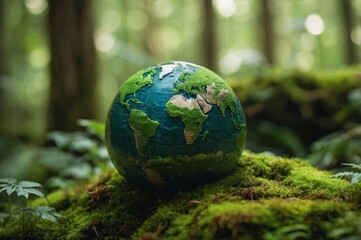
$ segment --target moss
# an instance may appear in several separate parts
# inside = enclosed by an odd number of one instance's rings
[[[247,116],[248,128],[253,130],[254,139],[249,138],[248,145],[251,150],[259,152],[271,150],[278,155],[305,156],[307,149],[311,152],[311,144],[328,134],[349,128],[351,123],[358,124],[361,120],[360,109],[355,101],[350,98],[351,91],[356,91],[361,88],[361,65],[351,68],[340,70],[300,72],[296,70],[272,69],[251,78],[232,77],[227,80],[240,100]],[[278,134],[269,134],[270,124],[273,129],[277,129]],[[346,158],[338,158],[339,162],[335,161],[335,165],[329,167],[334,168],[337,163],[344,162]],[[280,139],[287,139],[287,141],[280,141]]]
[[[361,184],[352,184],[340,179],[331,179],[329,173],[317,170],[302,160],[284,158],[262,154],[253,154],[245,152],[232,173],[221,179],[186,190],[168,191],[158,191],[136,188],[130,185],[114,170],[107,171],[101,178],[88,183],[51,193],[48,197],[57,206],[57,210],[64,216],[56,225],[42,220],[29,238],[44,239],[130,239],[240,239],[287,239],[296,236],[300,239],[337,239],[349,237],[360,238],[361,204]],[[0,239],[18,239],[16,228],[0,229]]]
[[[184,239],[188,238],[199,239],[216,239],[223,238],[227,239],[236,236],[240,236],[245,239],[278,239],[272,236],[292,234],[294,229],[303,231],[306,225],[306,232],[303,232],[307,239],[319,239],[333,231],[333,221],[338,221],[351,213],[355,222],[351,224],[348,234],[357,234],[357,225],[361,215],[354,202],[350,204],[343,202],[349,200],[350,196],[357,194],[357,191],[348,191],[350,183],[337,179],[330,179],[329,174],[316,170],[306,163],[300,160],[287,160],[283,158],[264,155],[255,155],[246,153],[242,158],[235,173],[213,184],[206,185],[191,192],[178,194],[177,202],[173,203],[174,208],[165,205],[157,210],[133,236],[138,237],[145,233],[156,231],[158,225],[162,220],[168,223],[167,229],[162,231],[160,235],[165,239],[171,239],[175,236],[180,236]],[[302,174],[302,170],[309,174],[310,178],[297,180],[303,186],[302,190],[296,187],[287,185],[290,179],[298,179]],[[320,185],[320,181],[324,181],[323,188],[312,189],[312,187]],[[356,188],[360,191],[360,186]]]
[[[192,225],[195,229],[193,237],[205,239],[216,239],[220,238],[225,239],[234,238],[241,235],[243,239],[264,239],[266,234],[269,234],[285,226],[290,226],[298,224],[305,224],[308,228],[309,234],[308,239],[316,239],[326,237],[328,232],[333,229],[327,225],[322,223],[322,221],[332,221],[343,215],[345,211],[352,212],[346,204],[327,201],[320,202],[307,200],[289,200],[270,199],[266,200],[251,202],[242,201],[238,202],[223,202],[219,204],[213,204],[199,214],[198,221]]]

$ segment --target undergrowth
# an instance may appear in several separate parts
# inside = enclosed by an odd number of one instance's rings
[[[48,206],[37,206],[35,207],[29,206],[28,201],[29,197],[32,195],[42,198],[48,201],[43,193],[38,189],[42,187],[42,185],[36,182],[28,181],[23,181],[17,182],[17,180],[12,178],[0,178],[0,193],[4,192],[7,196],[7,212],[0,212],[0,221],[4,229],[12,227],[16,229],[20,226],[21,231],[19,237],[26,238],[31,236],[32,232],[38,223],[42,220],[51,221],[49,222],[57,223],[57,219],[62,216],[56,212],[56,209]],[[14,197],[21,202],[21,206],[16,206]],[[0,237],[1,235],[1,228],[0,230]],[[16,233],[14,237],[18,236]]]

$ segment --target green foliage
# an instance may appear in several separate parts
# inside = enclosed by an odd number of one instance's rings
[[[305,157],[307,154],[306,148],[297,134],[290,128],[285,126],[281,126],[276,124],[269,121],[260,121],[252,127],[253,131],[247,137],[247,148],[259,152],[268,151],[273,153],[276,155],[281,155],[285,153],[291,153],[296,156],[301,157]],[[271,142],[273,144],[268,144]]]
[[[79,119],[78,121],[78,125],[86,128],[86,129],[89,133],[93,134],[99,138],[100,139],[104,140],[105,125],[103,122],[95,121],[96,120]]]
[[[33,195],[47,200],[42,192],[37,189],[43,187],[40,183],[29,181],[22,181],[18,182],[16,179],[10,178],[0,178],[0,192],[6,192],[8,199],[8,213],[0,213],[0,221],[5,229],[6,228],[15,225],[21,225],[21,229],[22,237],[29,236],[35,227],[41,219],[56,223],[57,223],[57,219],[62,216],[56,212],[56,209],[48,206],[29,207],[27,201],[30,195]],[[13,198],[10,197],[15,193],[17,198],[24,197],[23,206],[19,207],[15,206],[12,202]]]
[[[48,140],[45,146],[38,147],[18,141],[13,147],[9,146],[6,138],[0,138],[0,177],[10,177],[20,179],[30,179],[38,182],[42,182],[46,188],[53,188],[64,187],[72,183],[76,180],[85,181],[86,179],[96,177],[111,164],[104,142],[102,141],[103,135],[104,123],[90,120],[82,120],[78,123],[85,127],[87,131],[67,132],[61,132],[57,131],[48,133]],[[2,149],[7,150],[4,154],[1,153]]]
[[[358,128],[361,118],[361,97],[360,66],[327,72],[315,71],[305,72],[294,70],[278,68],[270,69],[253,77],[245,78],[232,77],[227,80],[241,101],[247,117],[248,129],[252,130],[248,135],[246,148],[256,152],[269,151],[279,155],[288,155],[306,158],[311,151],[313,164],[324,168],[332,168],[343,162],[350,162],[357,163],[356,159],[360,159],[360,136]],[[330,142],[331,138],[337,139],[337,135],[343,135],[337,145]],[[314,141],[324,141],[327,149]],[[330,158],[331,154],[322,154],[331,151],[336,154]],[[353,131],[354,135],[348,137]]]
[[[346,177],[351,178],[351,183],[356,183],[361,182],[361,164],[343,163],[342,165],[350,166],[354,169],[358,170],[360,172],[352,172],[346,171],[348,172],[341,172],[333,175],[330,177],[337,178],[344,178]]]
[[[47,186],[54,188],[60,187],[64,187],[74,182],[74,180],[83,180],[97,176],[103,172],[110,164],[110,160],[105,146],[103,141],[104,137],[104,130],[105,126],[103,123],[91,120],[79,120],[79,125],[86,127],[87,132],[75,132],[71,133],[55,131],[48,134],[48,139],[55,143],[55,147],[48,147],[40,149],[38,156],[39,157],[38,161],[56,174],[56,175],[48,179]]]
[[[39,206],[33,209],[30,209],[31,213],[35,218],[39,218],[50,221],[56,223],[58,222],[58,218],[62,217],[62,215],[56,212],[56,209],[48,206]],[[25,211],[27,210],[26,208]]]
[[[324,137],[312,144],[312,151],[308,158],[312,164],[324,168],[333,168],[337,167],[342,162],[357,163],[361,163],[361,126],[356,126],[345,131],[339,131],[331,134]]]
[[[4,191],[8,194],[6,195],[11,196],[12,193],[16,192],[18,197],[23,196],[27,199],[29,198],[29,194],[32,194],[41,197],[45,197],[43,193],[38,190],[37,188],[42,187],[42,185],[36,182],[27,181],[23,181],[17,182],[17,180],[12,178],[1,178],[0,181],[0,193]]]

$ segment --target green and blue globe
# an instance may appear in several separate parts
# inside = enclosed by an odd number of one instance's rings
[[[106,145],[112,161],[117,170],[132,184],[146,187],[153,186],[159,188],[176,188],[189,187],[217,179],[231,172],[237,164],[245,143],[246,133],[245,117],[240,102],[228,84],[212,71],[200,66],[184,62],[170,62],[154,66],[133,75],[121,86],[114,99],[109,110],[106,125]]]

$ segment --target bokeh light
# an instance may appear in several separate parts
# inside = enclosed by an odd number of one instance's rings
[[[305,21],[305,26],[307,31],[313,35],[319,35],[324,31],[324,27],[325,28],[323,19],[318,15],[316,14],[311,14],[309,15],[308,15]]]
[[[49,52],[44,48],[37,48],[33,50],[32,50],[30,54],[29,55],[29,61],[32,66],[36,68],[41,68],[46,66],[49,62],[50,56],[49,57]]]
[[[47,9],[48,5],[46,0],[26,0],[25,3],[27,10],[31,13],[37,15],[43,14]]]
[[[358,45],[361,45],[361,26],[357,27],[356,27],[352,30],[351,37],[353,42]]]
[[[104,53],[107,53],[114,49],[115,44],[115,40],[114,37],[111,33],[101,29],[95,33],[95,45],[97,50]]]
[[[219,64],[220,71],[224,74],[230,74],[234,73],[239,69],[242,64],[242,58],[235,52],[231,52],[227,54],[226,54],[220,59]]]
[[[217,11],[221,16],[226,18],[231,17],[237,12],[237,6],[234,0],[213,0],[213,3]]]

